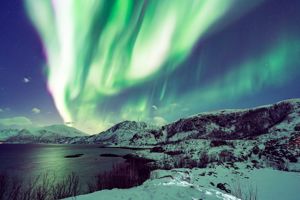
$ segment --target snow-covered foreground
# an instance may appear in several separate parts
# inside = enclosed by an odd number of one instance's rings
[[[134,188],[126,189],[122,189],[104,190],[71,198],[68,198],[68,200],[74,199],[79,200],[100,200],[102,199],[117,200],[125,199],[123,200],[146,200],[150,199],[163,200],[181,200],[185,199],[198,200],[216,200],[220,199],[229,200],[248,199],[251,192],[252,192],[252,197],[256,196],[258,200],[299,200],[300,196],[299,192],[300,186],[300,173],[279,171],[271,169],[256,169],[252,170],[240,169],[237,171],[221,166],[211,169],[207,168],[203,169],[185,169],[157,170],[152,172],[151,178],[142,185]],[[231,194],[221,190],[217,190],[211,185],[216,185],[220,183],[224,184],[227,189],[231,191]],[[242,191],[243,196],[238,198],[232,195],[238,195],[239,191]]]

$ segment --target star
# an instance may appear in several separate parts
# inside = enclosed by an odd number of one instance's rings
[[[29,77],[24,77],[23,79],[23,83],[29,83],[31,80],[31,78]]]

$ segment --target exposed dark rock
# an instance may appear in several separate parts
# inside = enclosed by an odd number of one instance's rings
[[[252,153],[256,155],[259,153],[260,149],[259,150],[258,146],[254,146],[252,150]]]
[[[168,151],[164,153],[171,156],[183,154],[184,152],[180,150],[175,150],[177,151]]]
[[[294,129],[296,131],[300,131],[300,124],[297,124]]]
[[[287,160],[288,158],[289,162],[296,163],[298,162],[298,160],[296,156],[291,155],[287,155]]]
[[[74,155],[69,155],[63,156],[66,158],[75,158],[83,156],[85,154],[72,154]]]
[[[164,127],[167,132],[167,137],[170,138],[176,134],[191,132],[192,138],[215,139],[221,139],[225,140],[236,139],[240,139],[250,137],[255,137],[265,133],[273,126],[285,119],[290,112],[292,108],[290,104],[285,102],[281,102],[272,106],[236,112],[228,112],[212,114],[204,114],[185,119],[181,119],[171,124]],[[213,125],[214,129],[212,130],[207,128]]]
[[[210,171],[206,174],[209,176],[216,175],[216,172],[212,171]]]
[[[198,175],[200,176],[205,176],[205,172],[204,172],[200,174]]]
[[[236,159],[232,152],[228,150],[222,150],[219,155],[219,157],[220,161],[224,162],[235,161]]]
[[[210,143],[210,147],[215,147],[227,145],[228,146],[232,146],[233,148],[233,144],[232,143],[225,140],[212,140]]]
[[[219,188],[219,189],[224,191],[228,193],[231,193],[231,190],[227,188],[228,186],[228,184],[226,183],[219,183],[217,184],[217,188]]]
[[[161,146],[155,146],[157,147],[153,147],[150,151],[151,152],[157,152],[161,153],[165,151],[164,150]]]

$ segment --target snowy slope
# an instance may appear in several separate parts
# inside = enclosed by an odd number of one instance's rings
[[[82,132],[75,128],[60,124],[57,125],[53,125],[36,128],[32,128],[26,129],[31,133],[29,134],[35,135],[39,135],[43,134],[45,135],[50,134],[48,135],[55,134],[55,133],[65,137],[71,137],[82,136],[86,136],[87,134]]]
[[[75,200],[96,200],[101,199],[120,200],[118,199],[127,200],[131,199],[138,200],[146,200],[150,199],[165,200],[201,200],[217,200],[221,199],[226,200],[235,200],[242,199],[244,200],[251,199],[269,200],[298,200],[300,196],[299,194],[300,174],[293,172],[286,172],[269,169],[257,169],[249,170],[240,166],[238,170],[227,168],[223,166],[219,166],[215,168],[191,169],[155,170],[151,174],[151,178],[142,185],[140,186],[129,189],[122,189],[104,190],[84,195],[77,196]],[[223,191],[221,186],[223,186],[233,194],[228,194],[224,191]],[[70,200],[73,198],[67,198]]]
[[[88,137],[71,139],[70,143],[79,143],[96,144],[100,144],[112,146],[131,146],[132,144],[135,146],[140,146],[146,144],[156,144],[157,142],[155,138],[155,133],[158,128],[147,124],[145,122],[125,121],[115,125],[109,129],[96,135],[93,135]],[[133,142],[133,139],[138,137],[144,139],[138,142]]]
[[[196,184],[192,184],[190,180],[189,174],[184,173],[180,172],[174,173],[170,172],[162,173],[154,171],[150,180],[146,181],[143,185],[129,189],[120,189],[104,190],[96,192],[89,194],[77,196],[75,200],[97,200],[101,199],[118,200],[150,200],[154,199],[161,200],[197,200],[201,199],[210,200],[238,200],[238,198],[215,189],[210,188],[202,187]],[[70,200],[75,198],[67,198]]]
[[[144,122],[126,121],[120,123],[105,131],[93,136],[70,141],[69,143],[88,143],[103,144],[109,146],[130,146],[134,147],[158,145],[164,143],[173,143],[195,139],[219,139],[226,140],[249,139],[270,134],[270,132],[275,131],[277,127],[290,133],[294,130],[296,126],[300,126],[299,114],[300,110],[300,99],[291,99],[271,105],[260,106],[260,107],[249,109],[227,110],[223,110],[212,112],[203,113],[186,118],[181,119],[172,123],[159,128],[150,126]]]
[[[10,137],[17,135],[20,130],[19,129],[9,128],[7,129],[1,129],[0,132],[0,140],[5,140]]]

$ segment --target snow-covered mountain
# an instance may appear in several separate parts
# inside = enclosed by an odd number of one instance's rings
[[[138,152],[139,156],[157,161],[152,164],[159,168],[194,167],[202,167],[214,162],[249,162],[251,168],[271,166],[274,168],[282,170],[300,170],[300,166],[298,162],[300,155],[300,99],[293,99],[280,102],[273,105],[262,106],[257,108],[240,110],[226,110],[208,113],[204,113],[180,120],[160,128],[157,140],[157,144],[153,149]],[[137,144],[141,143],[137,139]],[[131,145],[135,144],[135,139],[134,141]]]
[[[6,128],[8,129],[0,129],[0,140],[4,141],[5,140],[9,138],[10,137],[15,136],[19,133],[20,129],[10,128]]]
[[[71,127],[64,125],[51,125],[49,126],[32,128],[22,129],[4,129],[0,131],[0,134],[3,139],[4,140],[9,143],[56,143],[65,138],[81,137],[86,136],[86,134],[72,127]]]
[[[144,144],[144,143],[153,145],[157,144],[156,138],[155,134],[158,132],[159,128],[151,125],[149,125],[144,122],[126,121],[122,122],[117,124],[105,131],[98,134],[85,137],[69,138],[71,139],[64,141],[67,143],[75,143],[96,144],[100,144],[108,146],[131,146],[132,141],[138,138],[142,138],[139,145]],[[133,145],[138,145],[136,141]]]
[[[153,160],[155,160],[152,167],[157,168],[196,167],[201,167],[211,163],[228,161],[232,162],[251,161],[250,167],[262,167],[271,166],[278,169],[300,170],[300,166],[297,163],[300,156],[300,99],[287,100],[271,105],[262,106],[250,109],[230,110],[224,110],[213,112],[203,113],[176,121],[160,128],[150,126],[143,122],[125,121],[114,126],[106,131],[96,135],[85,137],[78,137],[65,140],[66,143],[77,143],[100,144],[107,146],[122,147],[134,147],[136,148],[147,147],[152,150],[137,151],[137,156]]]
[[[128,121],[121,123],[102,133],[88,138],[80,138],[80,142],[96,143],[111,146],[148,147],[128,156],[131,158],[148,160],[147,164],[152,170],[150,179],[140,186],[129,189],[123,189],[105,190],[76,197],[80,199],[100,199],[104,198],[117,199],[231,199],[239,200],[244,199],[254,199],[295,200],[300,198],[298,190],[300,182],[299,176],[300,166],[300,99],[292,99],[273,104],[250,109],[232,110],[226,110],[204,113],[182,119],[159,128],[148,127],[145,123]]]
[[[203,113],[193,116],[181,119],[170,124],[164,126],[160,128],[147,125],[145,122],[125,121],[118,124],[107,130],[96,135],[82,138],[77,138],[71,143],[90,143],[103,144],[111,146],[149,146],[175,143],[183,141],[196,140],[244,140],[253,139],[267,135],[268,137],[276,133],[281,134],[288,133],[297,135],[297,129],[299,132],[300,126],[300,99],[293,99],[284,101],[271,105],[262,106],[250,109],[228,110],[223,110],[212,112]]]

